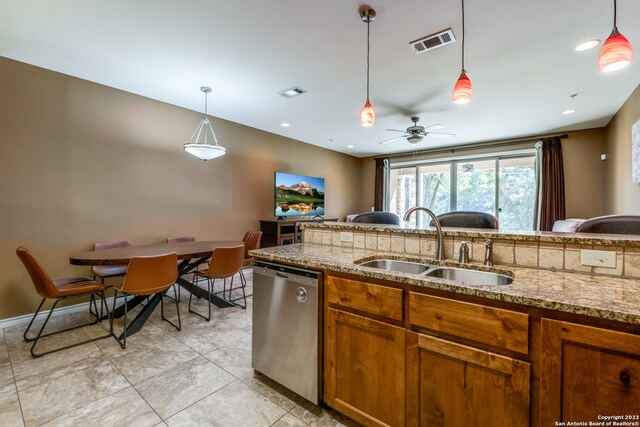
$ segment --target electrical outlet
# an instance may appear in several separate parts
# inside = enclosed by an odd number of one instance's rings
[[[616,268],[616,252],[607,251],[587,250],[581,250],[581,264],[585,266],[591,266],[611,268]]]
[[[340,241],[343,242],[353,242],[353,233],[351,232],[341,232],[340,235]]]

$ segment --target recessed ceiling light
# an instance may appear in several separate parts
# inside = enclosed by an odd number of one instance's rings
[[[576,112],[576,110],[574,109],[568,109],[564,111],[561,113],[564,115],[572,114]]]
[[[283,122],[279,125],[282,127],[288,127],[291,125],[287,122]]]
[[[348,145],[347,148],[349,149],[353,149],[354,147],[354,145]]]
[[[583,51],[591,49],[595,47],[600,43],[600,39],[595,39],[587,41],[586,41],[580,44],[573,49],[576,51]]]

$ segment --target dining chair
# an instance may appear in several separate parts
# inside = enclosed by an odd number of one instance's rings
[[[189,312],[197,315],[208,321],[211,319],[211,298],[216,279],[222,279],[224,284],[223,292],[223,298],[226,291],[226,279],[231,278],[231,282],[230,287],[233,288],[233,276],[242,269],[244,261],[244,245],[238,245],[240,246],[215,248],[207,271],[194,271],[193,286],[197,286],[196,283],[198,278],[203,278],[207,280],[208,294],[208,316],[205,316],[191,309],[191,306],[193,294],[191,293],[189,299]],[[242,286],[243,295],[245,295],[245,290]],[[245,298],[245,307],[246,309],[246,296]]]
[[[146,296],[159,295],[161,304],[161,318],[169,323],[179,331],[181,330],[181,322],[178,302],[174,300],[176,306],[178,323],[177,325],[164,317],[164,295],[170,286],[174,286],[174,293],[178,272],[178,263],[176,252],[155,256],[135,257],[131,258],[123,283],[114,287],[113,311],[115,308],[116,300],[118,292],[126,296],[132,295],[137,296]],[[114,335],[123,349],[126,347],[127,329],[127,298],[124,298],[124,331],[122,335],[123,339],[121,340]],[[111,318],[110,330],[113,334],[113,318]]]
[[[351,222],[356,223],[383,224],[396,225],[400,225],[400,219],[399,215],[391,212],[381,211],[371,211],[373,212],[368,212],[357,215],[351,218]]]
[[[119,266],[92,266],[93,277],[95,281],[98,277],[103,284],[106,278],[124,276],[127,270],[126,266],[117,265]],[[132,246],[132,241],[118,241],[116,242],[99,242],[94,244],[94,251],[115,248]]]
[[[44,268],[26,248],[21,246],[16,249],[17,255],[27,271],[32,281],[36,291],[42,300],[25,331],[23,337],[26,342],[33,342],[29,352],[34,358],[109,337],[111,333],[61,347],[40,353],[35,353],[35,348],[41,338],[57,334],[82,327],[96,324],[101,321],[102,315],[98,315],[98,310],[95,297],[100,297],[101,303],[101,314],[103,313],[106,302],[104,293],[106,286],[86,277],[77,277],[52,280]],[[48,333],[43,334],[48,322],[59,302],[69,299],[90,296],[90,305],[94,305],[96,310],[95,321]],[[29,338],[28,334],[44,303],[48,299],[55,300],[36,336]]]
[[[240,274],[241,284],[244,289],[246,286],[246,279],[244,275],[243,270],[253,267],[254,256],[249,255],[249,251],[260,248],[260,244],[262,235],[262,231],[258,230],[248,230],[245,234],[243,238],[243,242],[245,246],[244,257],[243,265],[239,273]],[[244,292],[243,295],[245,302],[245,309],[246,307],[246,297],[252,296],[252,294],[248,295],[244,295]]]
[[[171,244],[187,242],[195,242],[196,238],[193,236],[171,236],[166,238],[166,244]],[[197,260],[178,260],[178,266],[180,266],[182,262],[187,262],[191,264],[197,262]],[[176,288],[177,294],[174,295],[178,302],[180,302],[180,285]]]
[[[640,215],[609,215],[605,216],[595,217],[584,221],[578,226],[577,231],[579,233],[593,233],[616,234],[640,235]]]

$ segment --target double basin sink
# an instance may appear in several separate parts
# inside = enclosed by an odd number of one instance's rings
[[[484,286],[487,285],[508,285],[513,282],[513,278],[505,275],[490,272],[458,268],[414,262],[388,259],[377,259],[359,264],[360,266],[380,269],[393,272],[407,273],[421,275],[427,277],[446,279],[456,282],[461,282],[470,285]]]

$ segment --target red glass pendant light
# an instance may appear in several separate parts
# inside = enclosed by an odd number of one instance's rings
[[[618,70],[625,67],[630,64],[632,57],[632,49],[628,39],[618,32],[616,23],[617,13],[617,2],[614,0],[614,24],[612,32],[601,48],[598,61],[600,69],[604,72],[609,72]]]
[[[369,99],[369,85],[370,63],[370,35],[369,24],[375,19],[376,15],[375,9],[366,8],[360,12],[360,16],[363,22],[367,23],[367,95],[365,104],[360,115],[360,120],[361,126],[366,127],[373,126],[376,116],[375,111]]]
[[[470,102],[472,98],[472,84],[466,73],[464,62],[465,30],[464,11],[464,0],[462,0],[462,68],[460,76],[454,87],[452,98],[453,102],[457,104],[462,104]]]

